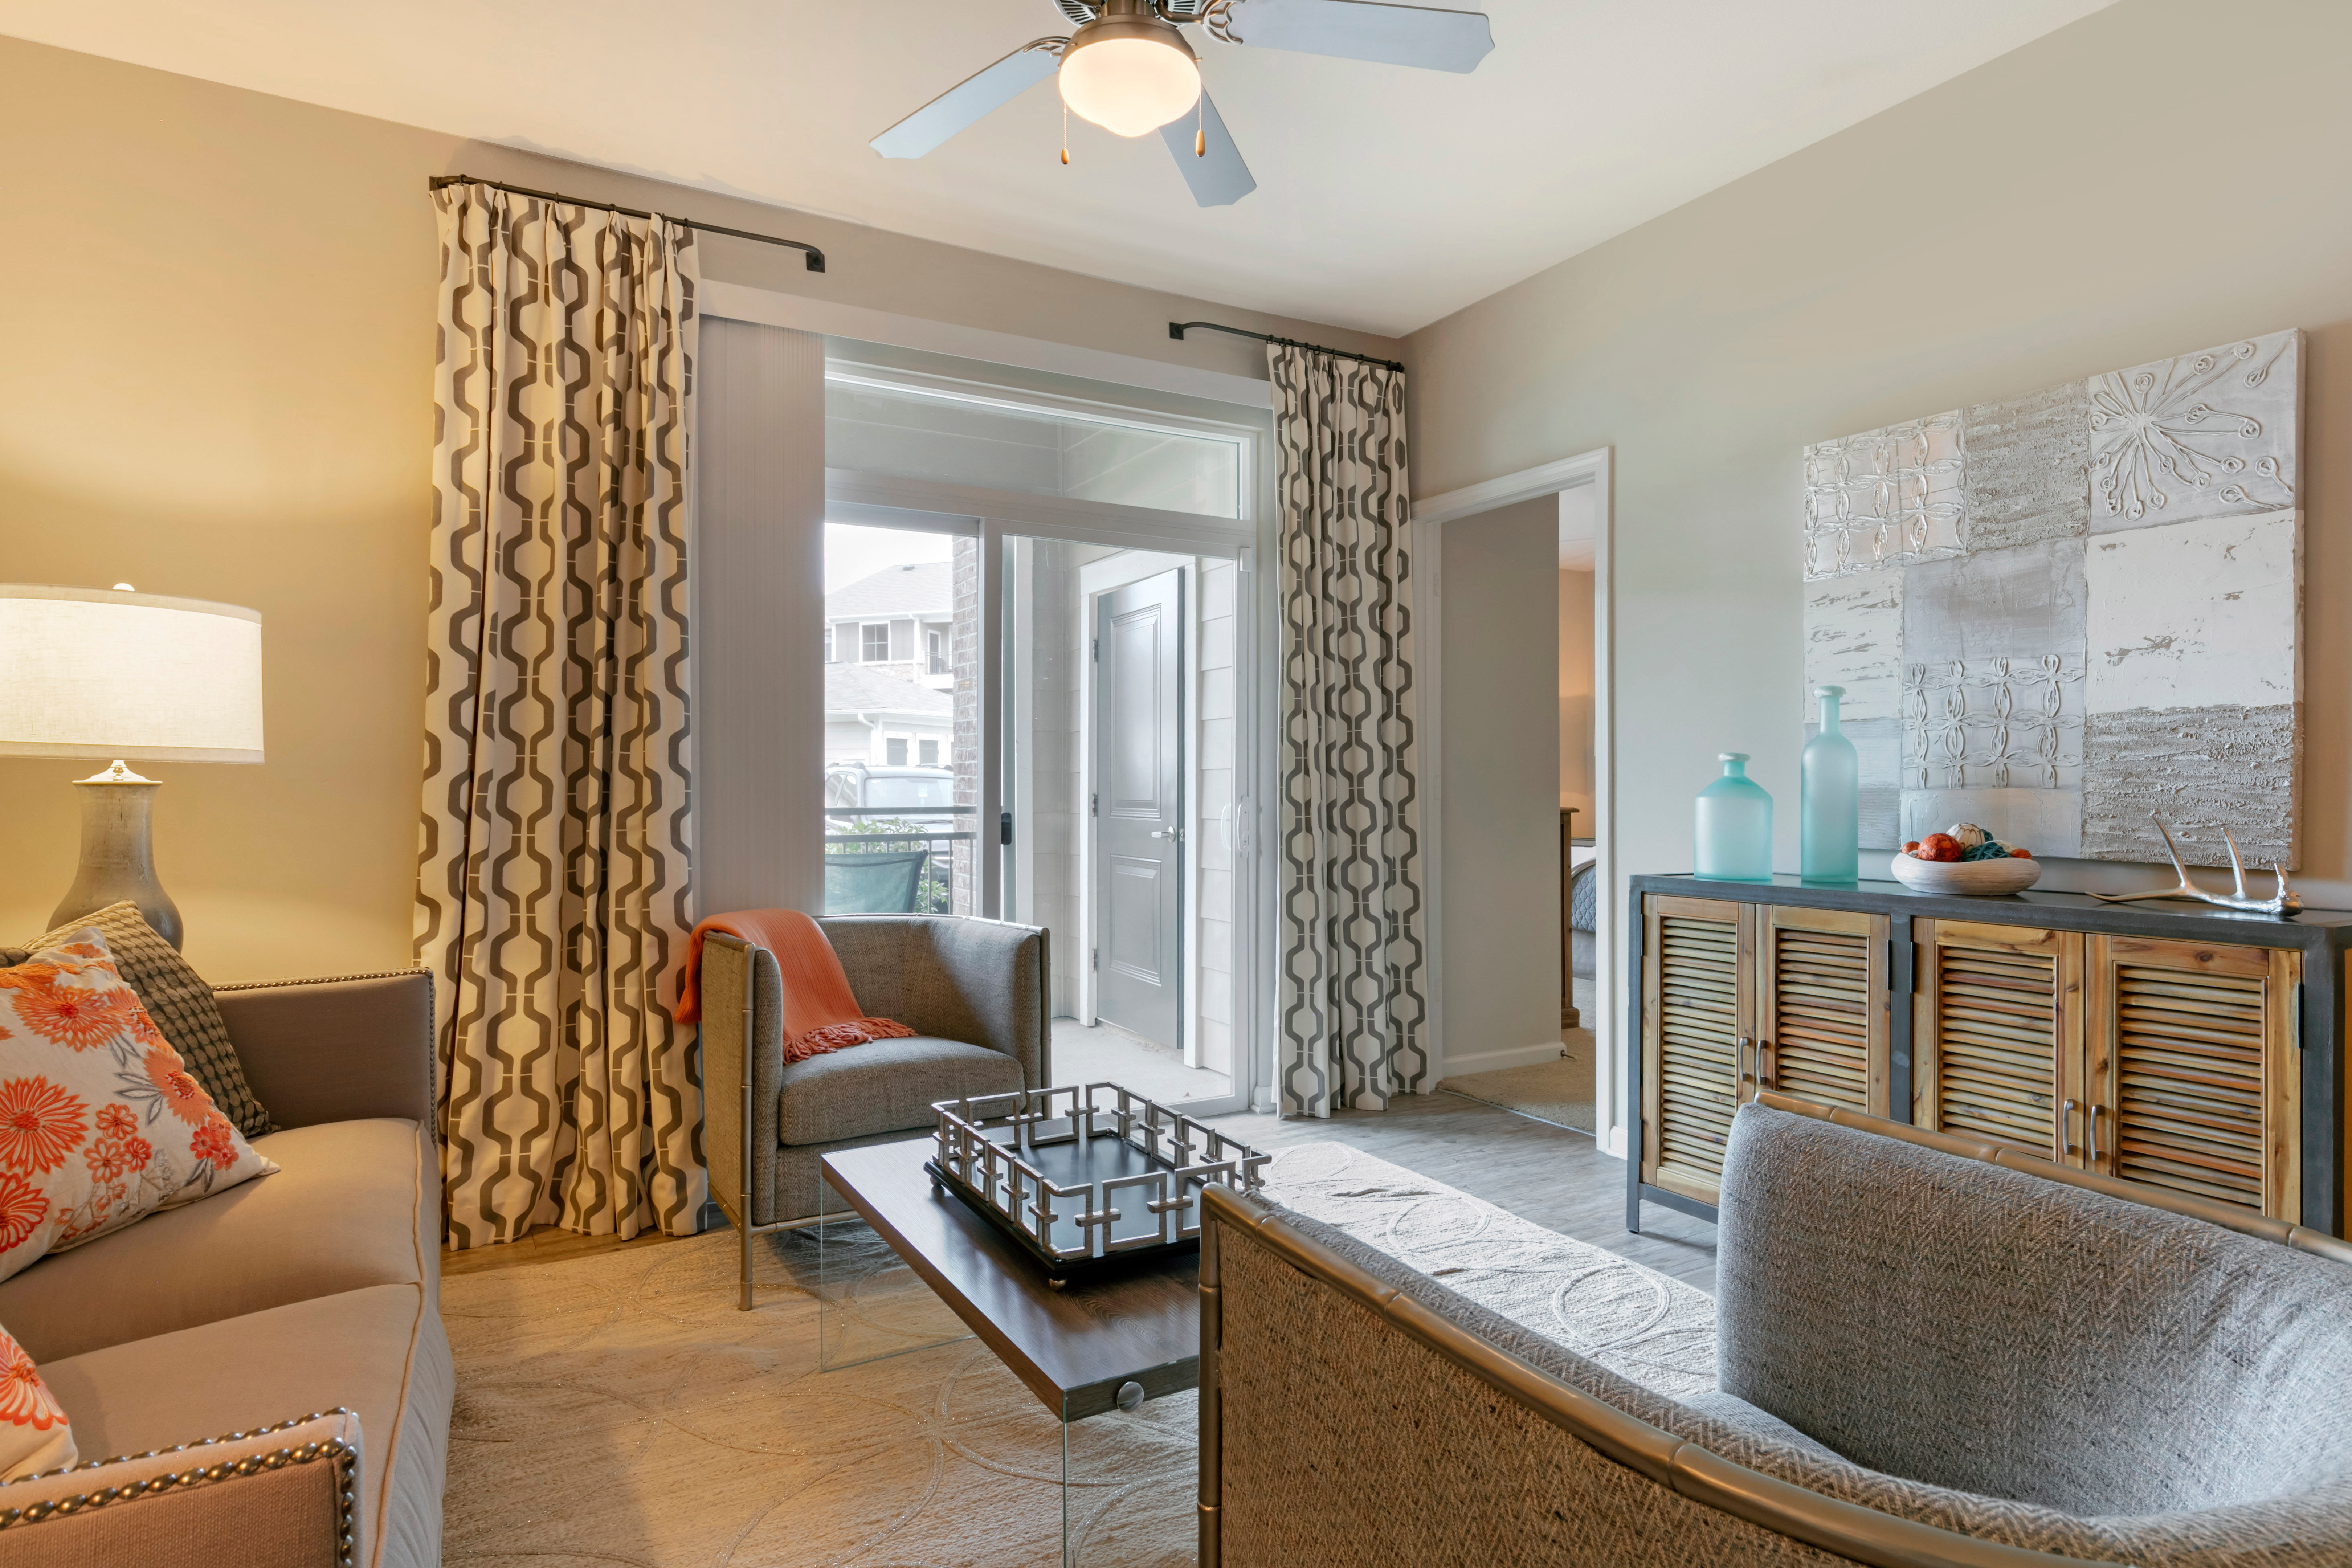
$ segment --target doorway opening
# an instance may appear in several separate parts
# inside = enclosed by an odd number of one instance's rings
[[[1047,927],[1053,949],[1053,1076],[1055,1083],[1118,1082],[1158,1100],[1198,1110],[1237,1100],[1234,872],[1238,597],[1234,560],[1041,538],[1007,539],[1006,907],[1008,918]]]
[[[1259,1034],[1244,889],[1255,875],[1244,783],[1259,754],[1244,732],[1259,705],[1252,656],[1265,595],[1246,563],[1258,543],[1262,431],[1199,416],[1153,412],[871,363],[827,362],[826,911],[962,913],[1042,926],[1048,931],[1051,1084],[1112,1082],[1201,1115],[1246,1108]]]
[[[1416,501],[1414,525],[1422,560],[1440,567],[1416,589],[1415,607],[1435,649],[1436,809],[1437,964],[1443,1086],[1592,1136],[1602,1152],[1622,1158],[1624,1142],[1622,950],[1612,907],[1610,453],[1604,449]],[[1557,678],[1530,641],[1556,630]]]

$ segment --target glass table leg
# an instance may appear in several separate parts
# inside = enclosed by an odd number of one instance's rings
[[[973,1337],[961,1321],[826,1183],[821,1180],[815,1231],[819,1302],[820,1369],[832,1372]]]
[[[1120,1390],[1113,1408],[1061,1426],[1063,1568],[1081,1568],[1082,1563],[1191,1561],[1198,1537],[1197,1481],[1198,1404],[1194,1391],[1178,1391],[1146,1401],[1141,1384],[1130,1381]],[[1157,1475],[1175,1478],[1176,1485],[1137,1486],[1137,1477]]]

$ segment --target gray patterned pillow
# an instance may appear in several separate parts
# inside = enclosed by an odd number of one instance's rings
[[[268,1113],[251,1091],[209,986],[169,943],[152,931],[132,902],[123,900],[46,933],[28,945],[35,952],[61,942],[75,931],[94,926],[103,937],[123,979],[136,992],[153,1022],[213,1100],[215,1105],[248,1140],[274,1131]]]

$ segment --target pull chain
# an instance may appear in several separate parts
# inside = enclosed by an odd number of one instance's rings
[[[1063,144],[1060,156],[1061,163],[1066,166],[1069,165],[1071,161],[1067,142],[1068,109],[1066,100],[1063,106]]]
[[[1197,115],[1195,157],[1205,157],[1205,89],[1203,89],[1196,104]]]

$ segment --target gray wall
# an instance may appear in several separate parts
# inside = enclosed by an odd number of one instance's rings
[[[1780,862],[1794,868],[1800,666],[1800,449],[1805,443],[2292,325],[2307,329],[2305,885],[2316,903],[2352,904],[2352,11],[2336,0],[2256,0],[2219,9],[2189,0],[2126,0],[1433,324],[1410,338],[1416,491],[1430,495],[1605,446],[1614,448],[1615,718],[1621,874],[1688,868],[1691,799],[1726,748],[1754,753],[1753,773],[1780,802]],[[1449,927],[1452,952],[1511,925],[1491,917]]]
[[[824,665],[815,656],[814,627],[823,619],[824,349],[821,338],[773,327],[713,318],[702,323],[697,387],[695,586],[697,907],[703,913],[780,906],[823,912],[822,843],[808,830],[823,807]]]
[[[1443,866],[1442,1015],[1446,1061],[1559,1039],[1558,718],[1556,630],[1558,611],[1557,500],[1547,496],[1441,525],[1440,632],[1442,642]]]

